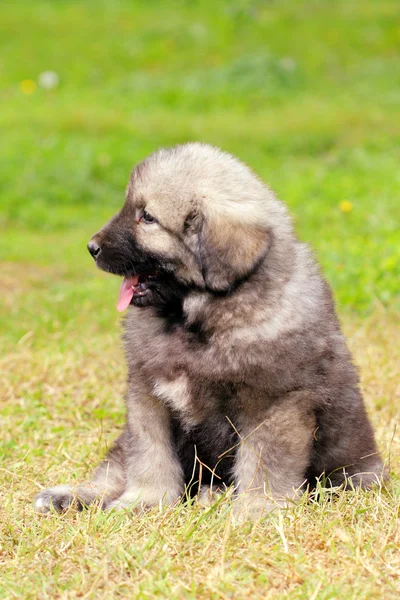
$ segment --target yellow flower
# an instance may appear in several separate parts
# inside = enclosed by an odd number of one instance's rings
[[[346,200],[344,200],[340,202],[339,206],[340,210],[344,213],[348,213],[352,211],[353,207],[352,203]]]
[[[27,79],[20,82],[20,89],[23,94],[29,95],[35,92],[37,86],[36,82],[30,79]]]
[[[397,266],[397,257],[395,256],[389,256],[382,261],[381,265],[382,269],[387,270],[395,270]]]

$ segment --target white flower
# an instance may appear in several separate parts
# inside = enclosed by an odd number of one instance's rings
[[[296,62],[293,58],[289,57],[283,57],[278,61],[281,68],[287,71],[293,71],[295,70],[297,66]]]
[[[53,89],[57,87],[59,83],[59,76],[56,72],[52,71],[45,71],[40,74],[38,78],[38,82],[40,86],[41,87],[47,90],[49,90]]]

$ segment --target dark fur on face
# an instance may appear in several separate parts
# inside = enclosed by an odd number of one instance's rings
[[[132,172],[123,209],[91,239],[89,246],[99,268],[124,278],[118,306],[126,310],[124,341],[128,366],[127,419],[124,430],[88,485],[73,489],[63,486],[41,492],[35,502],[39,511],[68,506],[76,495],[81,505],[100,500],[105,508],[143,507],[176,501],[187,488],[197,493],[199,484],[210,487],[235,486],[235,508],[240,514],[257,515],[296,498],[307,485],[313,487],[322,475],[333,485],[368,487],[386,477],[359,389],[358,378],[336,316],[331,293],[307,247],[296,239],[286,208],[250,170],[234,157],[203,144],[189,144],[153,154]]]
[[[157,306],[167,311],[169,305],[174,305],[183,299],[189,286],[183,282],[179,282],[175,276],[176,261],[168,259],[168,257],[154,254],[140,247],[133,234],[133,225],[129,228],[130,220],[134,219],[133,211],[125,206],[100,232],[93,237],[100,246],[100,251],[95,257],[96,265],[101,269],[107,272],[124,277],[139,275],[139,284],[145,285],[145,296],[133,296],[131,304],[142,307],[149,306]]]

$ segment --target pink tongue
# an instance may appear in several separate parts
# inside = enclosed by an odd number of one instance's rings
[[[117,310],[122,313],[129,305],[131,301],[134,294],[132,287],[138,285],[139,275],[134,277],[124,278],[120,288],[117,306]]]

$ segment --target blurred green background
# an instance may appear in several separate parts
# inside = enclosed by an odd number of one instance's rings
[[[312,245],[334,289],[340,314],[353,311],[363,315],[382,307],[398,306],[400,277],[400,3],[396,0],[175,1],[18,0],[2,3],[0,23],[0,176],[1,196],[0,281],[3,306],[0,325],[7,348],[25,335],[42,347],[52,338],[62,349],[87,333],[95,335],[115,328],[115,305],[119,280],[96,271],[86,250],[87,239],[122,205],[125,186],[132,166],[155,148],[193,140],[205,141],[238,155],[267,181],[292,210],[299,236]]]

